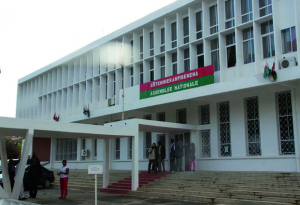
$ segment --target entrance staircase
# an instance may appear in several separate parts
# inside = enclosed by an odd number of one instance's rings
[[[136,191],[128,192],[131,195],[177,200],[184,200],[196,202],[231,204],[300,204],[300,174],[298,173],[243,172],[210,172],[200,171],[198,172],[176,172],[161,179],[140,188]]]
[[[87,174],[87,170],[70,170],[68,182],[68,189],[71,190],[79,190],[85,192],[94,192],[95,190],[95,175],[89,175]],[[127,177],[131,177],[131,171],[127,171],[110,170],[109,175],[109,180],[110,184],[115,183]],[[102,175],[97,175],[97,187],[99,188],[103,187],[103,180]],[[56,174],[55,178],[55,182],[52,184],[55,186],[60,186],[59,178]],[[54,170],[54,174],[55,173],[60,170]]]
[[[128,177],[121,180],[116,183],[113,183],[106,188],[102,188],[101,187],[100,192],[114,193],[123,194],[129,194],[130,191],[131,193],[131,177]],[[152,174],[150,174],[146,171],[142,171],[139,175],[139,186],[140,188],[148,184],[156,181],[167,176],[167,175],[172,174],[169,172],[160,172],[157,174],[150,173]]]

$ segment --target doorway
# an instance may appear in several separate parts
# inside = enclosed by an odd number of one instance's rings
[[[190,133],[177,133],[179,134],[175,134],[175,143],[176,143],[180,140],[182,140],[183,145],[186,146],[183,151],[184,155],[182,158],[182,170],[187,171],[189,170],[189,157],[190,145],[189,147],[190,143]],[[188,146],[185,145],[187,144]]]

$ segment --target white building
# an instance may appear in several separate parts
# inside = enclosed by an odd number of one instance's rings
[[[300,171],[299,155],[300,151],[300,115],[300,69],[298,65],[299,55],[299,38],[300,16],[296,15],[300,8],[300,0],[179,0],[62,58],[19,80],[17,100],[17,118],[52,120],[55,113],[60,116],[59,122],[75,122],[109,126],[119,124],[113,122],[122,120],[123,110],[125,119],[137,118],[186,124],[196,126],[196,130],[177,131],[170,129],[144,129],[140,131],[139,148],[140,154],[139,169],[148,169],[147,150],[153,142],[163,141],[169,151],[170,139],[183,138],[184,143],[196,143],[196,170],[257,171]],[[84,169],[90,163],[103,163],[102,151],[104,141],[92,139],[34,139],[33,150],[43,160],[50,160],[53,168],[60,167],[62,159],[67,159],[71,168]],[[166,86],[151,94],[158,96],[145,96],[139,92],[144,91],[141,84],[153,81],[155,86],[165,82],[161,78],[172,79],[180,74],[194,70],[201,72],[200,68],[214,64],[214,82],[204,86],[192,86],[181,91],[173,92]],[[131,169],[131,158],[132,138],[119,138],[110,140],[111,148],[111,169]],[[272,67],[274,62],[277,75],[275,82],[272,74],[263,78],[265,65]],[[90,111],[90,117],[82,113],[84,104]],[[82,149],[88,149],[91,154],[83,158]],[[119,64],[120,60],[124,63],[124,71]],[[168,85],[178,85],[170,80]],[[183,160],[188,165],[188,156]],[[166,160],[168,169],[169,155]]]

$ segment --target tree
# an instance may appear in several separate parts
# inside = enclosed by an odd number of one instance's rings
[[[10,158],[15,159],[20,158],[20,155],[21,151],[20,153],[19,143],[16,143],[11,140],[7,139],[5,140],[6,142],[6,147],[7,155],[7,159],[12,159]]]

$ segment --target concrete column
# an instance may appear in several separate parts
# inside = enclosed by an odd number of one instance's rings
[[[1,159],[2,167],[2,171],[3,179],[9,179],[8,167],[7,158],[7,153],[5,144],[5,140],[4,136],[1,136],[0,139]],[[11,194],[10,186],[11,188],[10,180],[5,180],[3,181],[4,185],[4,191],[0,185],[0,198],[9,198]]]
[[[109,158],[110,146],[109,139],[104,139],[103,142],[104,140],[103,153],[103,188],[107,188],[109,184]]]
[[[132,190],[135,191],[136,191],[139,185],[139,145],[139,130],[137,126],[135,129],[135,133],[133,137],[132,144]]]
[[[13,190],[11,197],[13,199],[18,199],[20,192],[21,187],[23,183],[23,178],[27,162],[28,157],[32,144],[33,140],[34,130],[32,129],[28,129],[25,137],[25,141],[21,155],[21,158],[19,163],[18,168],[17,174],[15,178],[15,182]]]

